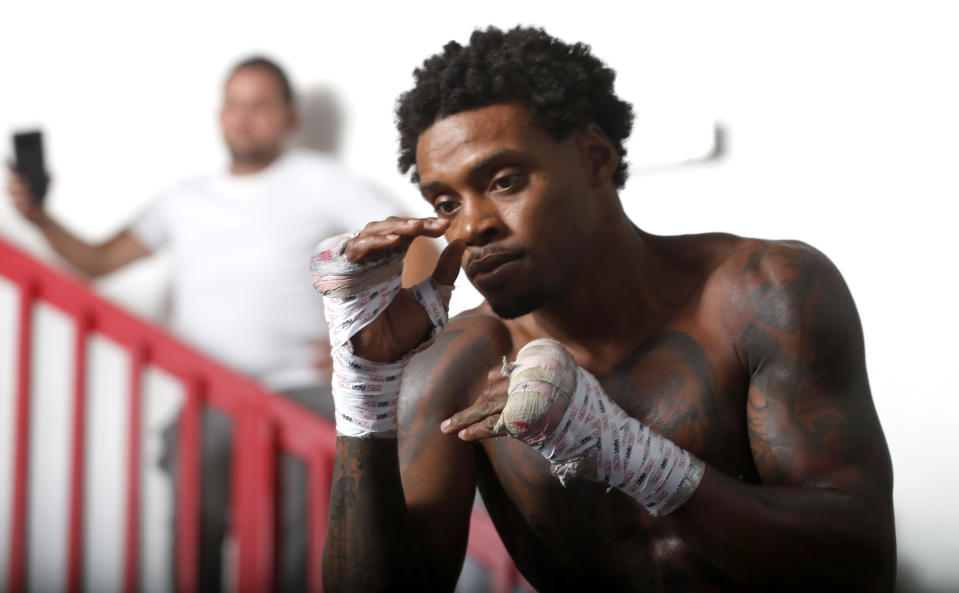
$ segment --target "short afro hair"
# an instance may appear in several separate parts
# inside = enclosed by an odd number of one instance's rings
[[[396,108],[396,123],[400,136],[399,170],[404,174],[413,169],[411,180],[418,182],[414,159],[419,136],[437,120],[460,112],[517,100],[530,110],[536,122],[557,141],[565,140],[572,132],[595,122],[615,145],[620,162],[613,176],[615,185],[622,189],[627,177],[626,150],[622,144],[632,129],[633,115],[631,105],[616,96],[613,89],[616,73],[591,54],[589,46],[583,43],[567,44],[549,35],[540,28],[516,27],[505,32],[494,27],[472,32],[469,44],[465,47],[454,41],[447,43],[442,52],[426,59],[421,67],[414,70],[415,87],[399,96]]]

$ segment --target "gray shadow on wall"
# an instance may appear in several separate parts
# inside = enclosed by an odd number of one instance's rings
[[[332,155],[337,155],[340,149],[344,113],[340,103],[334,92],[329,87],[320,86],[308,88],[298,95],[298,109],[300,120],[299,128],[290,142],[293,147],[308,149]]]

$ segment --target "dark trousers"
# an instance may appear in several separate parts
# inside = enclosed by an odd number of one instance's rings
[[[229,528],[231,455],[233,429],[231,420],[216,410],[205,408],[202,415],[200,525],[198,591],[214,593],[222,591],[223,556],[222,549]],[[299,459],[283,453],[278,464],[279,503],[280,512],[277,534],[279,553],[277,560],[276,591],[280,593],[304,593],[307,589],[307,566],[306,559],[308,535],[307,502],[309,484],[307,468]],[[283,395],[327,418],[333,418],[332,397],[328,385],[285,391]],[[179,422],[177,418],[163,432],[164,451],[160,466],[171,475],[171,483],[177,484],[177,441]],[[177,510],[174,502],[174,527],[176,523]]]

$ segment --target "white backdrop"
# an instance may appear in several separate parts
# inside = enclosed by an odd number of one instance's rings
[[[581,3],[489,1],[459,8],[448,2],[412,1],[372,6],[360,3],[10,2],[0,6],[0,133],[38,126],[46,132],[48,161],[55,178],[49,199],[51,210],[87,239],[102,239],[119,230],[153,194],[183,175],[207,171],[226,162],[214,120],[223,76],[231,62],[262,50],[285,64],[310,105],[325,104],[342,117],[336,148],[345,165],[377,182],[412,212],[429,213],[412,186],[396,172],[392,107],[396,96],[410,85],[412,68],[450,39],[464,41],[475,26],[535,24],[568,41],[582,40],[619,72],[617,91],[634,105],[639,120],[628,147],[635,170],[622,196],[628,212],[645,231],[666,234],[720,230],[750,236],[803,239],[826,252],[842,270],[856,298],[864,324],[873,393],[893,455],[901,573],[910,591],[941,591],[959,589],[959,524],[955,418],[959,407],[953,369],[959,325],[952,309],[959,284],[949,262],[955,254],[953,203],[959,195],[959,92],[955,83],[959,19],[948,1],[870,2]],[[166,262],[159,258],[100,282],[100,289],[136,311],[155,318],[161,315]],[[45,255],[40,240],[0,199],[0,234]],[[724,130],[724,158],[702,160],[712,147],[714,122]],[[461,289],[454,306],[459,309],[476,302],[476,293]],[[0,470],[9,467],[9,443],[0,439]],[[1,533],[0,556],[5,556],[7,533]]]

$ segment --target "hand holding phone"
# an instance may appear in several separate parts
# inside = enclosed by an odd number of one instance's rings
[[[47,191],[48,181],[44,159],[42,137],[41,131],[31,131],[14,134],[13,139],[16,162],[15,169],[24,179],[28,185],[33,198],[39,206],[42,203]]]

